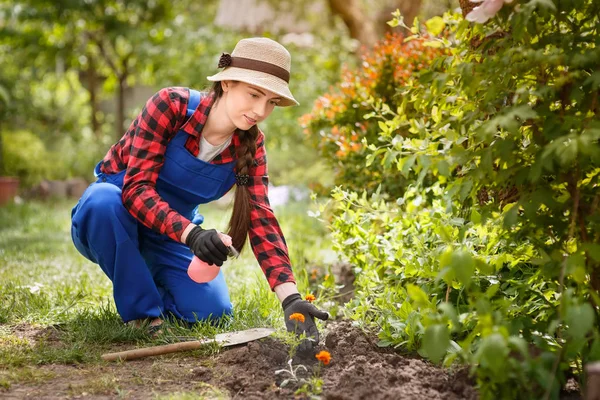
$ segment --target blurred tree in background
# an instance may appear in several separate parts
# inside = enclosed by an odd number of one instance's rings
[[[385,23],[391,7],[399,7],[409,13],[439,14],[450,6],[428,1],[352,1],[345,4],[332,0],[299,1],[213,0],[198,2],[183,0],[126,1],[122,0],[0,0],[0,60],[1,116],[0,130],[4,145],[0,153],[21,152],[25,154],[7,158],[21,165],[8,165],[3,173],[21,176],[27,185],[32,185],[44,178],[64,178],[81,175],[91,180],[93,166],[123,132],[152,93],[164,86],[186,86],[204,90],[209,86],[205,76],[215,73],[219,55],[223,52],[231,52],[237,41],[247,36],[267,36],[279,41],[289,49],[293,60],[291,88],[301,106],[279,109],[260,127],[266,132],[272,182],[276,184],[331,184],[333,175],[306,141],[297,118],[310,111],[314,99],[338,83],[342,65],[355,66],[360,60],[356,55],[359,48],[371,46],[376,38],[392,28]],[[367,25],[368,37],[357,31],[358,17]],[[39,157],[28,157],[28,143],[37,149]]]

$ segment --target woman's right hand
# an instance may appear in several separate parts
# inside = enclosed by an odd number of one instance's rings
[[[214,229],[207,230],[203,229],[199,226],[195,226],[186,237],[185,242],[192,252],[201,260],[211,265],[222,266],[227,259],[229,251],[219,236],[218,232]]]

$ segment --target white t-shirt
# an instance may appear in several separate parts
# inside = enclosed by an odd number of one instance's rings
[[[210,162],[219,154],[226,148],[230,145],[232,139],[231,135],[226,141],[221,144],[216,146],[211,144],[202,136],[200,143],[200,149],[197,158],[206,162]]]

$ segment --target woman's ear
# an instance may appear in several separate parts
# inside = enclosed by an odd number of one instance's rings
[[[231,82],[227,80],[223,80],[222,82],[221,80],[221,85],[223,92],[227,92],[229,90]]]

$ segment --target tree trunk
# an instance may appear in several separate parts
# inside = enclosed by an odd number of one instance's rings
[[[90,95],[91,117],[92,130],[96,138],[100,138],[101,133],[99,120],[98,119],[98,111],[97,88],[97,74],[95,60],[93,55],[88,54],[89,65],[87,79],[88,77],[88,90]]]
[[[124,127],[125,101],[125,96],[126,82],[127,74],[122,75],[118,76],[119,85],[118,86],[118,101],[117,105],[115,126],[116,130],[116,137],[118,141],[123,135],[124,133]]]
[[[480,5],[478,4],[480,3],[473,3],[469,0],[459,0],[460,7],[462,11],[463,17],[464,17],[474,8]]]
[[[5,173],[4,168],[4,161],[3,148],[2,131],[2,127],[0,124],[0,176],[1,176]],[[0,121],[1,123],[1,119]]]
[[[373,20],[369,19],[365,12],[361,8],[360,3],[356,0],[328,0],[332,13],[340,16],[348,28],[351,37],[358,40],[363,45],[369,47],[373,46],[378,39]]]

